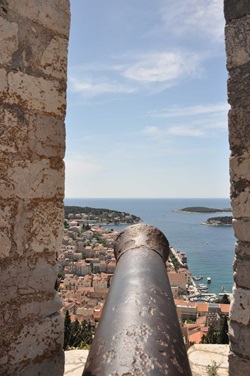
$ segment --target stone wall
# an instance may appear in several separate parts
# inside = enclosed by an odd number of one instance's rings
[[[231,151],[230,166],[231,190],[231,201],[234,220],[233,221],[234,232],[237,239],[236,248],[236,254],[234,262],[234,286],[230,325],[230,341],[231,353],[229,357],[229,374],[232,376],[240,376],[249,374],[250,366],[250,4],[249,0],[224,0],[224,9],[226,21],[225,33],[226,37],[227,68],[229,72],[228,87],[228,99],[231,109],[229,112],[229,138]]]
[[[66,79],[67,53],[70,17],[69,0],[1,0],[0,5],[0,138],[0,279],[0,374],[7,376],[36,376],[63,375],[64,355],[62,350],[63,334],[63,320],[58,311],[62,305],[54,288],[57,276],[56,253],[61,243],[63,228],[64,171],[65,131],[64,122],[66,106]]]

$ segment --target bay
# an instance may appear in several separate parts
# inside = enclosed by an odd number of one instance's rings
[[[214,213],[210,213],[206,214],[202,213],[194,214],[173,212],[176,210],[187,207],[198,206],[221,209],[230,207],[230,203],[229,199],[139,199],[128,199],[76,198],[65,198],[65,205],[87,206],[92,207],[123,211],[136,215],[142,218],[143,222],[157,227],[164,233],[172,247],[186,253],[188,261],[188,267],[193,275],[201,275],[205,278],[200,283],[206,283],[206,277],[211,277],[212,281],[209,285],[209,292],[221,293],[224,285],[226,292],[231,292],[233,284],[233,270],[232,266],[234,255],[235,238],[231,226],[211,226],[201,225],[201,223],[206,221],[208,217],[230,215],[228,212]],[[117,227],[118,231],[125,226]]]

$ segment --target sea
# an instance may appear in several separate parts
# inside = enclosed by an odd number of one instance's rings
[[[144,223],[155,226],[163,232],[174,249],[186,253],[188,266],[193,276],[203,276],[203,280],[196,283],[206,283],[206,278],[211,276],[211,282],[208,286],[208,292],[219,294],[223,292],[231,293],[233,285],[233,269],[232,267],[234,256],[235,239],[232,226],[209,226],[200,224],[209,218],[219,216],[227,216],[231,213],[225,212],[204,214],[204,213],[193,214],[176,212],[176,210],[188,207],[200,206],[221,209],[230,208],[230,199],[216,199],[184,199],[151,199],[126,198],[121,199],[83,198],[65,198],[65,205],[86,206],[96,208],[102,208],[126,212],[140,217]],[[112,226],[113,229],[122,230],[127,226]]]

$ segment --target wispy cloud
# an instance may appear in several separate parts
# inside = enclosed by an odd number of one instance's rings
[[[146,127],[143,131],[144,134],[155,137],[156,138],[163,138],[167,136],[171,136],[192,137],[201,137],[204,135],[204,131],[194,126],[194,127],[186,125],[175,125],[177,126],[161,127],[152,126]]]
[[[85,96],[95,96],[105,94],[112,94],[116,93],[129,94],[133,93],[137,90],[131,86],[125,85],[119,82],[106,78],[95,79],[92,77],[83,77],[79,78],[70,76],[69,81],[71,91],[76,93],[80,93]]]
[[[227,129],[227,112],[229,108],[229,105],[225,103],[219,103],[217,104],[201,105],[186,107],[172,107],[163,110],[150,113],[150,116],[161,121],[160,125],[154,125],[145,127],[143,131],[144,134],[159,139],[168,136],[191,137],[210,137],[218,131],[223,129]],[[185,117],[185,124],[183,124],[183,117]],[[162,123],[162,122],[168,121],[164,125]]]
[[[133,94],[142,92],[150,94],[164,90],[178,83],[185,78],[199,78],[202,71],[200,57],[195,53],[184,51],[163,51],[165,52],[135,53],[131,53],[119,58],[117,57],[113,58],[109,64],[102,64],[86,65],[75,67],[69,72],[69,91],[80,94],[85,97],[91,97],[108,94]],[[117,64],[118,58],[123,60],[123,64]]]
[[[229,105],[226,103],[219,103],[217,104],[199,105],[195,106],[185,107],[172,107],[158,111],[150,112],[150,116],[158,118],[166,118],[175,117],[192,116],[206,114],[218,114],[222,113],[225,114],[229,109]]]
[[[199,75],[200,71],[200,64],[199,57],[196,55],[191,53],[177,52],[160,52],[156,53],[152,53],[141,55],[138,60],[130,65],[127,69],[123,71],[123,76],[135,81],[148,84],[150,84],[162,82],[175,81],[181,78],[181,77]]]
[[[162,31],[166,30],[177,35],[190,37],[190,36],[195,34],[196,38],[205,37],[209,39],[213,42],[223,42],[224,28],[223,1],[221,0],[191,0],[187,1],[179,0],[174,1],[169,0],[165,0],[164,5],[161,10],[162,24],[157,31]]]

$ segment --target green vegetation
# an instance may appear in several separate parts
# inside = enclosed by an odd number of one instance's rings
[[[65,314],[64,327],[64,350],[71,348],[89,349],[90,345],[91,345],[94,333],[94,331],[90,323],[85,320],[81,323],[76,319],[73,323],[71,321],[68,309]]]
[[[217,299],[216,302],[216,303],[223,304],[230,304],[230,302],[229,298],[227,294],[224,294],[221,299]]]
[[[219,365],[214,361],[212,361],[212,365],[208,365],[207,368],[207,372],[208,376],[216,376],[217,374],[217,370],[218,370],[220,365]]]
[[[87,218],[89,221],[94,220],[98,217],[98,219],[102,224],[102,222],[111,223],[115,223],[119,224],[120,220],[126,223],[137,223],[141,222],[141,218],[129,213],[112,210],[108,209],[98,208],[85,207],[75,206],[64,206],[65,218],[69,218],[69,214],[73,214],[74,216],[77,214],[83,214],[87,215]],[[119,217],[120,219],[119,221],[118,219]]]
[[[226,318],[225,316],[221,318],[220,323],[220,329],[215,328],[213,325],[209,326],[208,332],[206,336],[204,334],[201,341],[202,344],[228,344],[229,342],[228,333],[228,329],[227,316]]]
[[[221,209],[212,208],[202,207],[188,207],[181,209],[175,211],[181,212],[196,213],[208,213],[225,212],[229,212],[233,211],[229,208]]]
[[[173,265],[175,270],[177,271],[180,268],[187,268],[187,266],[185,266],[182,264],[180,264],[180,263],[173,253],[170,247],[169,257]]]
[[[224,226],[232,225],[232,216],[225,216],[221,217],[214,217],[208,218],[205,224],[211,225]]]

